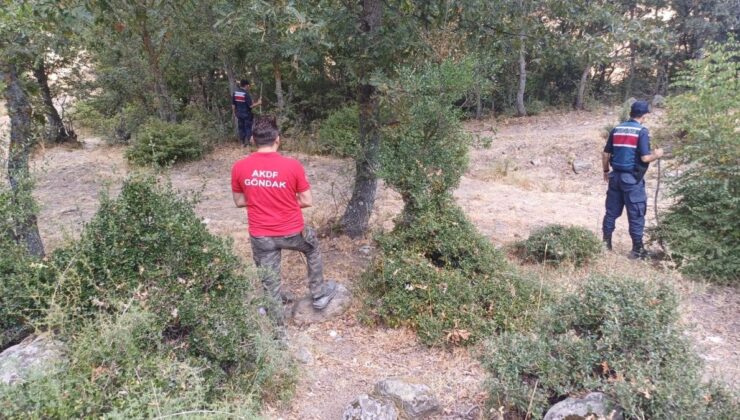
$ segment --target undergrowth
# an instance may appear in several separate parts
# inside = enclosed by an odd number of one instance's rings
[[[364,276],[362,286],[366,293],[366,316],[391,326],[407,326],[417,331],[422,342],[429,345],[468,345],[499,331],[524,329],[530,324],[536,309],[549,296],[534,281],[514,271],[500,252],[493,247],[487,239],[480,235],[457,207],[450,206],[442,212],[437,211],[420,214],[412,225],[398,225],[395,230],[377,237],[380,253]]]
[[[44,264],[54,276],[53,287],[35,291],[42,297],[46,314],[35,327],[50,331],[70,348],[66,365],[56,373],[40,377],[17,387],[0,389],[0,406],[7,417],[135,417],[164,414],[185,408],[199,409],[233,405],[250,411],[261,401],[281,401],[292,392],[293,366],[288,355],[274,338],[275,325],[256,310],[264,298],[255,288],[255,276],[247,273],[231,250],[230,242],[213,236],[193,211],[192,202],[151,178],[134,176],[125,182],[118,198],[103,196],[99,210],[83,230],[80,239],[56,251]]]
[[[559,265],[563,263],[570,263],[578,267],[588,263],[597,257],[602,252],[602,243],[590,230],[577,226],[566,226],[554,224],[537,229],[525,240],[514,244],[514,252],[523,260],[527,262],[544,263],[555,265]]]
[[[536,328],[526,333],[506,332],[488,341],[481,359],[491,376],[487,383],[490,406],[495,409],[502,408],[509,418],[520,419],[543,416],[549,406],[570,396],[596,391],[604,392],[624,410],[626,418],[683,419],[705,418],[730,419],[737,413],[737,397],[715,385],[704,385],[701,381],[701,363],[680,326],[676,294],[669,285],[612,277],[595,277],[589,279],[580,290],[543,311]]]
[[[143,166],[152,164],[157,165],[168,165],[172,163],[200,159],[208,148],[207,137],[204,131],[191,122],[175,123],[170,123],[155,119],[151,119],[146,123],[138,128],[131,145],[126,152],[127,159],[132,163]]]

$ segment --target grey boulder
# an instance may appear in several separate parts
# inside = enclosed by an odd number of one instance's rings
[[[655,95],[653,98],[651,103],[653,107],[657,108],[661,108],[665,106],[666,104],[666,99],[664,96],[660,95]]]
[[[303,298],[294,304],[291,315],[293,323],[299,326],[323,322],[336,317],[344,313],[348,309],[351,304],[352,296],[348,289],[343,284],[337,284],[336,294],[327,307],[322,310],[317,310],[312,306],[313,300],[309,297]]]
[[[614,420],[623,420],[623,416],[622,409],[609,400],[603,393],[595,392],[587,395],[583,398],[569,398],[558,403],[552,406],[545,415],[544,420],[599,420],[603,419]]]
[[[437,412],[440,407],[439,403],[428,386],[421,384],[414,384],[405,382],[399,379],[390,378],[381,381],[376,384],[374,390],[374,394],[378,396],[387,398],[394,402],[400,410],[405,418],[412,419],[423,419]]]
[[[577,159],[573,161],[572,166],[573,171],[577,174],[590,170],[593,166],[591,163],[585,160],[579,159]]]
[[[17,345],[8,348],[0,354],[0,383],[12,385],[24,382],[31,375],[35,373],[47,374],[64,358],[64,347],[62,343],[53,339],[47,334],[43,334],[38,336],[30,336]]]
[[[366,394],[362,394],[349,404],[345,410],[342,417],[343,420],[397,420],[399,417],[396,408],[392,402],[386,399],[374,397]]]

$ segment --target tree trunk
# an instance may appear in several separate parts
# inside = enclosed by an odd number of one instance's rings
[[[355,159],[356,169],[355,181],[351,197],[341,221],[342,230],[352,238],[360,237],[367,231],[369,219],[373,208],[377,189],[377,168],[379,159],[380,134],[378,125],[379,111],[378,99],[375,95],[375,89],[371,84],[364,82],[358,90],[360,153]],[[360,20],[360,30],[366,38],[365,50],[371,48],[372,40],[382,25],[383,11],[383,5],[382,0],[364,0]],[[372,63],[366,61],[362,63],[361,79],[366,80],[372,67]]]
[[[24,181],[29,177],[29,158],[33,142],[31,126],[31,107],[19,81],[15,64],[8,64],[0,68],[5,84],[5,90],[4,95],[11,125],[8,155],[7,176],[16,201],[21,200],[20,194],[26,193],[22,190]],[[24,245],[30,254],[41,257],[45,255],[43,243],[38,230],[36,214],[22,214],[16,222],[15,230],[12,234],[15,241],[20,244]]]
[[[74,133],[67,131],[57,110],[54,105],[52,95],[48,83],[48,79],[44,61],[42,57],[34,67],[33,72],[39,86],[45,110],[49,132],[48,139],[58,143],[60,143],[75,139]]]
[[[475,84],[475,89],[476,111],[476,119],[480,120],[482,117],[482,97],[480,82],[479,82]]]
[[[636,58],[636,50],[634,42],[630,42],[630,60],[628,72],[628,78],[625,85],[625,92],[624,101],[628,100],[632,96],[633,84],[635,76]]]
[[[527,75],[526,70],[525,45],[525,37],[522,33],[520,36],[519,61],[518,59],[519,67],[519,81],[516,99],[517,116],[525,116],[527,115],[524,103],[524,96],[526,85],[526,79]]]
[[[273,69],[275,85],[276,104],[277,108],[278,117],[281,118],[284,116],[285,101],[283,92],[282,83],[282,76],[280,66],[280,60],[276,56],[273,60]]]
[[[668,64],[665,62],[661,62],[658,67],[657,72],[656,85],[654,94],[657,95],[665,96],[667,92],[669,76],[668,78]]]
[[[590,72],[590,65],[586,65],[580,79],[575,106],[575,109],[580,110],[585,110],[585,92],[589,74]]]
[[[145,27],[141,33],[144,49],[146,53],[150,74],[153,80],[153,87],[155,95],[157,99],[157,107],[160,119],[170,122],[176,122],[176,114],[172,103],[172,99],[168,89],[162,72],[159,54],[154,45],[148,31]]]
[[[223,62],[223,66],[228,80],[229,88],[229,102],[231,105],[236,83],[236,78],[233,69],[229,63],[224,59]],[[234,135],[237,140],[239,137],[237,120],[232,111],[228,113],[233,116],[231,118],[234,129]]]

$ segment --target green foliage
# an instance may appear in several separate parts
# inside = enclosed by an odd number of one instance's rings
[[[0,340],[0,349],[3,349],[17,341],[33,329],[33,321],[43,315],[42,310],[48,282],[48,273],[42,261],[30,255],[23,245],[16,242],[16,227],[30,215],[36,214],[36,205],[31,195],[32,181],[23,178],[16,193],[4,184],[0,186],[0,280]]]
[[[668,285],[620,278],[591,277],[581,290],[545,311],[534,333],[504,333],[490,340],[483,355],[484,366],[492,375],[487,384],[491,406],[503,407],[512,418],[540,417],[551,404],[570,396],[592,391],[604,392],[624,409],[626,418],[730,418],[737,409],[737,399],[722,389],[701,384],[701,364],[679,325],[676,294]]]
[[[588,229],[576,226],[566,226],[554,224],[534,230],[528,239],[515,244],[514,248],[517,254],[525,261],[532,262],[546,263],[556,265],[566,262],[572,263],[576,266],[581,266],[591,261],[601,252],[602,246],[601,241]]]
[[[55,276],[53,288],[41,289],[48,312],[43,324],[71,346],[70,366],[52,377],[34,382],[2,402],[19,414],[29,411],[40,417],[98,417],[105,414],[128,413],[123,417],[140,416],[157,408],[155,400],[172,408],[211,406],[231,399],[280,400],[292,391],[292,362],[273,337],[275,327],[268,318],[259,315],[258,306],[264,304],[262,293],[254,289],[256,276],[248,276],[231,249],[231,242],[212,236],[193,211],[192,202],[177,195],[170,187],[160,186],[151,178],[133,177],[125,182],[118,198],[103,197],[99,211],[85,227],[79,240],[55,252],[48,263]]]
[[[451,104],[464,96],[471,86],[474,62],[470,60],[459,62],[448,60],[438,64],[427,65],[420,69],[401,68],[398,81],[376,81],[379,90],[385,93],[384,100],[394,121],[383,131],[384,139],[381,148],[381,162],[380,175],[390,186],[401,194],[404,200],[406,217],[410,217],[416,209],[422,209],[436,202],[448,204],[450,192],[457,186],[468,165],[468,150],[473,138],[463,131],[460,121],[461,112]]]
[[[192,123],[170,123],[155,119],[151,119],[139,129],[130,148],[126,151],[126,156],[129,161],[138,165],[167,165],[176,162],[199,159],[206,151],[206,139],[202,131]]]
[[[358,151],[359,143],[358,137],[359,129],[359,117],[357,105],[350,105],[339,109],[331,113],[321,124],[318,133],[318,139],[317,143],[319,153],[328,154],[340,157],[355,157]]]
[[[680,172],[668,185],[674,202],[661,219],[656,235],[667,243],[670,254],[686,273],[698,275],[721,284],[740,284],[740,182],[740,137],[737,130],[737,113],[740,108],[740,83],[737,76],[740,71],[740,42],[733,40],[724,45],[711,45],[701,60],[689,62],[687,71],[682,74],[677,85],[688,90],[684,93],[669,99],[668,125],[674,132],[675,137],[667,139],[675,141],[674,152]]]
[[[384,99],[396,121],[384,132],[385,138],[381,155],[381,174],[386,182],[401,194],[405,207],[393,231],[378,238],[380,252],[364,277],[363,286],[367,293],[367,306],[370,316],[391,326],[406,325],[416,330],[423,342],[429,345],[451,344],[456,345],[472,343],[496,331],[520,328],[525,325],[542,295],[534,284],[513,272],[498,251],[478,233],[454,202],[450,192],[458,183],[467,166],[467,153],[471,138],[462,132],[459,121],[459,114],[451,105],[470,87],[472,62],[447,62],[437,65],[428,65],[419,70],[401,69],[398,84],[379,82],[379,87],[388,95]]]
[[[497,331],[523,329],[532,318],[532,314],[543,298],[547,298],[535,283],[513,271],[499,251],[495,250],[488,240],[479,234],[458,208],[450,205],[441,210],[429,211],[418,215],[413,224],[400,224],[393,232],[379,236],[378,241],[381,252],[363,278],[362,286],[367,293],[366,302],[367,315],[390,326],[408,326],[415,330],[426,345],[468,345]]]
[[[256,417],[249,411],[253,404],[248,394],[229,404],[214,400],[209,395],[208,365],[198,358],[177,353],[162,335],[159,323],[154,315],[135,305],[119,315],[102,314],[93,321],[87,322],[71,337],[67,351],[68,362],[61,362],[49,372],[38,372],[23,384],[11,387],[0,386],[0,407],[5,418],[13,419],[32,418],[148,418],[195,410],[212,411],[251,418]]]
[[[103,97],[93,99],[83,100],[76,102],[72,114],[73,120],[84,127],[92,130],[94,134],[102,136],[108,144],[126,143],[150,117],[148,112],[143,108],[134,104],[129,104],[125,106],[119,111],[111,114]]]

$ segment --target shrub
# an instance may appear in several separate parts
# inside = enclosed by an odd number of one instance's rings
[[[487,384],[491,405],[504,408],[511,418],[540,417],[553,404],[569,396],[594,391],[604,392],[615,402],[624,408],[626,418],[726,418],[736,407],[733,397],[722,390],[701,384],[701,365],[678,324],[677,298],[670,286],[618,278],[591,277],[578,293],[568,296],[561,302],[544,311],[537,328],[532,333],[505,333],[489,341],[483,354],[483,364],[492,375]]]
[[[328,154],[340,157],[352,157],[356,156],[359,145],[359,117],[357,105],[350,105],[339,109],[331,113],[321,124],[318,134],[317,145],[319,153]]]
[[[193,123],[170,123],[155,119],[151,119],[139,129],[130,148],[126,151],[126,156],[129,161],[138,165],[167,165],[176,162],[199,159],[206,152],[204,134]]]
[[[125,182],[117,199],[103,196],[99,211],[85,227],[79,240],[55,252],[49,262],[56,276],[53,295],[47,298],[49,308],[44,327],[58,333],[72,348],[71,367],[54,377],[29,386],[30,391],[13,406],[22,411],[33,410],[40,417],[44,410],[71,410],[72,417],[98,417],[105,413],[137,413],[159,396],[172,403],[172,407],[200,405],[189,401],[202,400],[204,405],[214,405],[238,395],[248,398],[282,399],[292,390],[292,363],[273,337],[275,326],[268,318],[259,315],[258,306],[265,304],[263,294],[255,290],[255,276],[247,276],[228,242],[211,235],[192,209],[192,202],[177,195],[170,187],[158,185],[152,178],[134,176]],[[51,387],[49,400],[39,407],[33,398],[38,387]],[[193,394],[176,395],[178,387],[193,388]],[[59,401],[73,394],[77,399],[68,404]],[[93,369],[101,370],[105,377],[99,384],[94,378],[100,373]],[[97,337],[96,333],[108,330],[114,335]],[[133,312],[141,314],[132,318],[124,316]]]
[[[105,109],[107,105],[95,99],[77,101],[72,112],[72,117],[74,121],[91,130],[95,133],[102,136],[108,144],[122,143],[126,143],[149,118],[149,113],[143,108],[133,104],[129,104],[123,107],[120,111],[110,114],[100,111],[101,108]]]
[[[365,276],[363,284],[368,296],[367,301],[368,313],[388,325],[407,325],[415,329],[425,344],[470,344],[495,331],[516,328],[526,323],[530,312],[541,296],[539,290],[532,283],[512,272],[502,257],[485,238],[480,235],[456,205],[451,193],[466,170],[468,159],[467,153],[472,139],[463,132],[459,121],[460,113],[451,105],[469,90],[472,82],[472,61],[447,62],[431,64],[419,69],[402,69],[398,80],[379,83],[396,123],[385,129],[381,152],[381,175],[387,184],[399,192],[404,202],[404,208],[393,231],[378,238],[380,252]]]
[[[535,230],[528,239],[515,244],[514,248],[516,252],[524,261],[546,263],[556,265],[567,262],[580,266],[591,261],[601,252],[602,246],[601,241],[589,230],[584,227],[555,225],[546,226]]]
[[[525,328],[540,300],[545,297],[533,282],[513,272],[500,252],[494,249],[490,242],[479,234],[457,207],[448,207],[444,213],[438,211],[420,214],[413,224],[397,226],[394,231],[378,238],[380,253],[364,276],[362,286],[366,292],[366,314],[392,327],[407,326],[417,331],[420,338],[426,345],[438,345],[442,344],[465,345],[473,343],[497,331]]]
[[[676,86],[688,89],[685,93],[672,97],[668,103],[668,125],[675,133],[668,140],[675,141],[674,153],[680,173],[669,182],[673,203],[661,218],[659,227],[652,233],[668,245],[668,252],[684,272],[701,276],[721,284],[740,284],[740,225],[740,142],[737,129],[737,111],[740,107],[740,83],[736,77],[740,68],[740,42],[733,40],[725,44],[710,46],[702,59],[688,62],[688,69],[680,76]]]
[[[22,179],[15,194],[6,184],[0,185],[0,351],[19,341],[33,329],[33,322],[42,315],[48,280],[47,268],[41,260],[29,254],[25,247],[14,239],[17,235],[15,231],[20,223],[24,223],[26,218],[35,213],[37,209],[31,193],[32,183],[27,179]]]
[[[32,376],[26,383],[12,387],[0,387],[0,407],[5,418],[150,418],[194,410],[228,412],[251,418],[249,411],[253,405],[248,394],[230,406],[209,398],[208,366],[196,357],[183,357],[164,341],[156,317],[135,304],[127,311],[119,315],[102,314],[84,325],[69,341],[68,360],[45,374]]]

